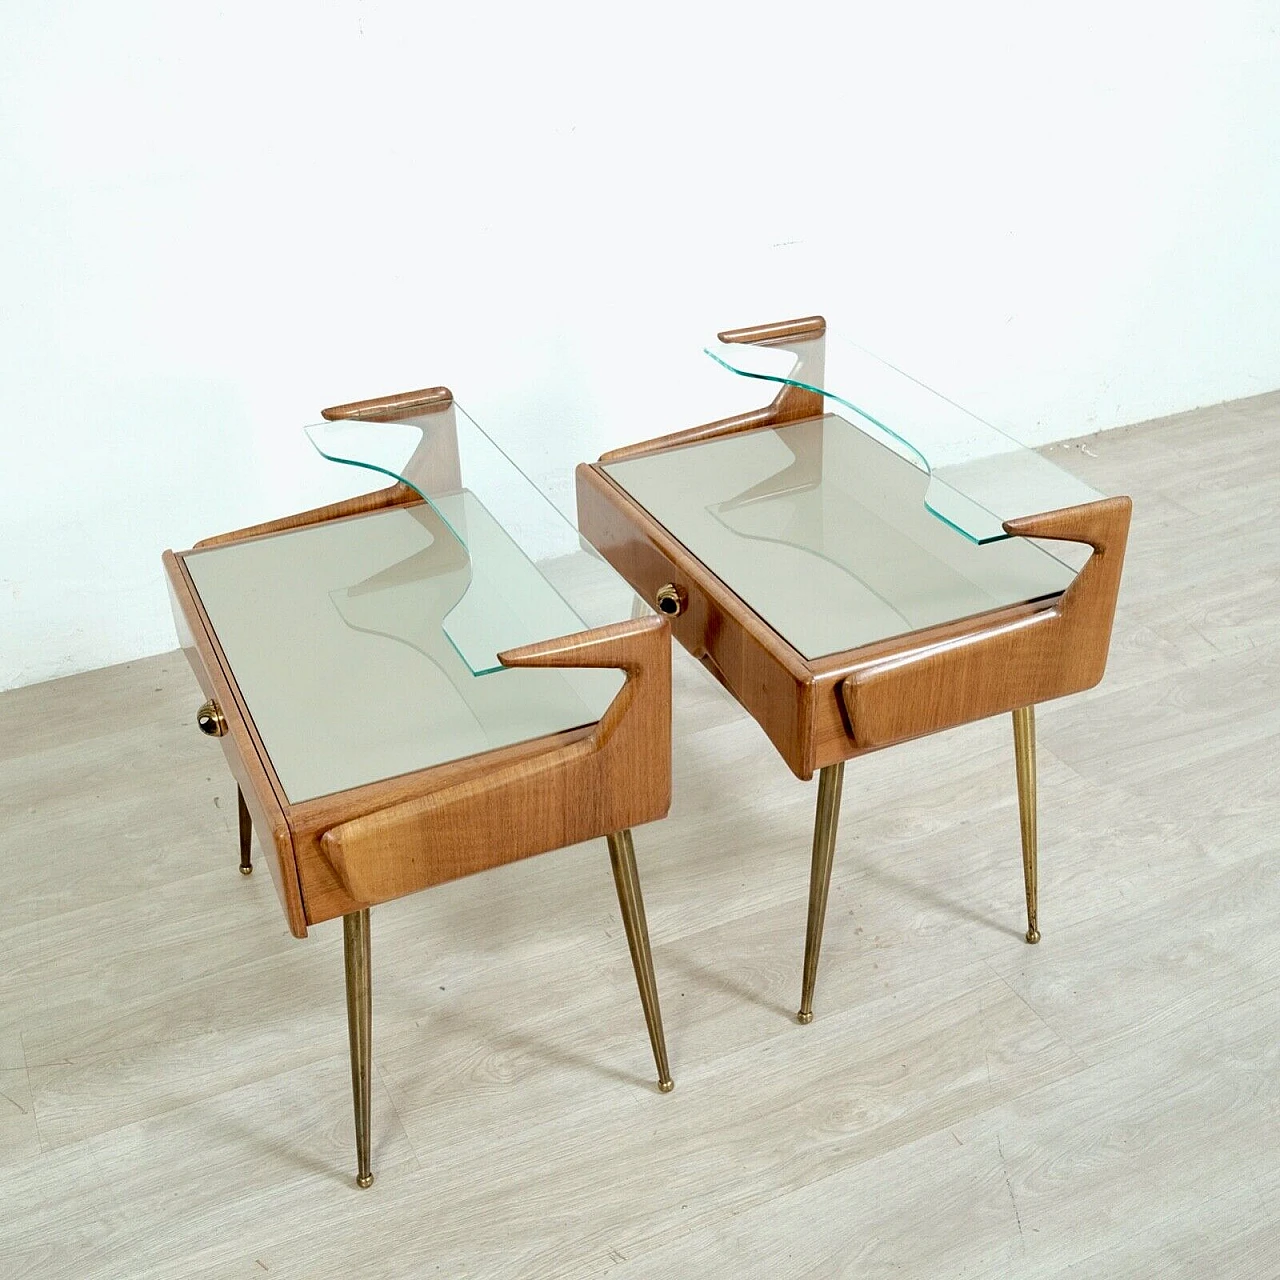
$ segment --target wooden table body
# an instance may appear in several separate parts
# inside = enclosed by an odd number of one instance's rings
[[[501,654],[505,666],[612,667],[626,671],[627,683],[599,722],[326,796],[295,802],[288,800],[180,553],[164,553],[181,645],[205,696],[217,703],[227,723],[219,742],[260,837],[289,926],[295,937],[305,937],[309,926],[489,867],[665,817],[670,803],[670,660],[666,619],[652,616]],[[383,505],[419,503],[413,490],[397,488],[309,514],[308,524],[335,520]],[[217,541],[224,544],[301,526],[293,516],[278,527],[262,526]],[[507,811],[523,815],[518,825],[501,821]]]
[[[1104,673],[1129,520],[1130,500],[1125,497],[1007,522],[1009,531],[1020,536],[1087,542],[1095,552],[1069,589],[1057,598],[1001,608],[816,659],[806,659],[648,513],[597,464],[583,464],[577,471],[579,522],[584,535],[647,601],[655,601],[664,586],[675,586],[682,605],[671,621],[672,633],[752,714],[796,776],[806,780],[823,767],[900,742],[1093,687]]]
[[[617,888],[663,1092],[671,1086],[630,828],[666,816],[671,796],[670,703],[670,644],[667,621],[656,614],[534,644],[498,654],[504,667],[620,668],[626,681],[597,722],[299,802],[289,800],[186,563],[186,553],[165,552],[164,560],[180,642],[207,700],[202,728],[217,738],[240,791],[242,871],[249,871],[249,820],[255,827],[291,932],[301,938],[312,925],[340,916],[344,919],[360,1186],[369,1186],[369,907],[473,872],[601,836],[608,838]],[[379,492],[205,541],[196,549],[262,539],[422,502],[417,492],[403,483]],[[441,412],[452,403],[447,390],[439,389],[328,410],[325,417],[411,418]],[[444,459],[443,484],[450,484],[450,467]]]

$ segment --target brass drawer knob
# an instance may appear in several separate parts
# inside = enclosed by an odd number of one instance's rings
[[[212,737],[222,737],[227,731],[227,721],[216,701],[210,699],[203,704],[196,713],[196,723],[201,732]]]
[[[658,609],[667,616],[676,617],[684,611],[687,601],[687,595],[683,587],[669,583],[660,588],[655,596]]]

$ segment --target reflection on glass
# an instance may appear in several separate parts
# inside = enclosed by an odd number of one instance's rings
[[[315,449],[332,461],[362,467],[406,482],[426,500],[440,542],[452,542],[457,559],[456,598],[440,619],[445,635],[474,675],[505,671],[497,657],[501,651],[629,618],[635,598],[630,588],[578,535],[575,529],[459,406],[451,403],[396,421],[338,419],[305,428]]]
[[[185,562],[286,794],[297,802],[598,721],[624,682],[621,671],[511,669],[500,679],[475,675],[441,627],[445,617],[466,601],[473,560],[430,506],[393,508],[244,542],[185,553]],[[483,550],[480,558],[519,569],[492,577],[493,588],[506,587],[507,601],[489,599],[526,623],[543,600],[547,625],[561,626],[566,605],[516,546],[500,547],[503,532],[470,495],[458,495],[454,517]]]
[[[923,503],[930,476],[886,443],[840,417],[828,416],[772,429],[748,431],[606,465],[603,469],[805,658],[812,659],[1009,604],[1056,595],[1071,583],[1073,570],[1026,539],[1009,539],[981,546],[935,518]]]
[[[1033,450],[850,341],[829,332],[824,337],[773,347],[717,343],[705,349],[713,359],[737,374],[817,392],[825,397],[829,408],[929,477],[922,499],[930,512],[972,541],[982,543],[1005,539],[1004,520],[1098,500],[1101,495]]]

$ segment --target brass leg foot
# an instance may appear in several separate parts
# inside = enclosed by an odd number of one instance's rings
[[[814,832],[801,1005],[796,1017],[799,1024],[806,1025],[813,1021],[813,1000],[839,816],[844,767],[844,763],[840,762],[820,770]]]
[[[367,1188],[374,1180],[370,1165],[371,1098],[371,981],[369,912],[367,908],[343,916],[345,972],[358,1172],[356,1180],[358,1187]]]
[[[657,1067],[659,1091],[669,1093],[674,1086],[669,1067],[643,902],[635,861],[631,831],[625,829],[607,837],[613,873],[645,1018]]]
[[[1037,774],[1034,707],[1028,706],[1013,711],[1015,754],[1028,926],[1025,937],[1028,944],[1038,943],[1041,936],[1037,926],[1038,867],[1037,802],[1036,788]]]
[[[251,847],[252,823],[250,815],[245,802],[242,790],[238,786],[237,790],[240,854],[240,873],[246,876],[252,873]]]

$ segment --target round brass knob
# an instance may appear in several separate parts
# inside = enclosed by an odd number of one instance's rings
[[[660,588],[655,596],[658,609],[668,616],[675,617],[682,613],[687,603],[687,595],[683,587],[669,583]]]
[[[222,737],[227,731],[227,721],[216,701],[210,699],[203,704],[196,713],[196,723],[201,732],[212,737]]]

